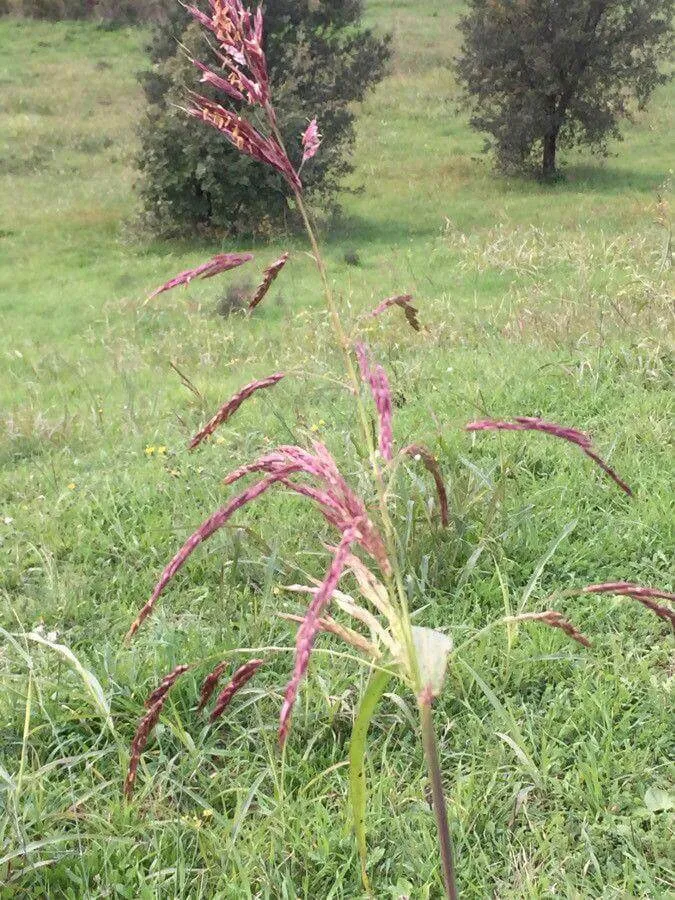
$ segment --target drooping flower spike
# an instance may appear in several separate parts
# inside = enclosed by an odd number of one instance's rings
[[[204,679],[200,688],[200,697],[197,709],[198,713],[205,707],[213,693],[223,673],[227,666],[227,661],[220,661],[214,668]]]
[[[377,411],[379,423],[379,452],[383,459],[389,462],[393,459],[393,434],[392,419],[393,415],[391,391],[387,374],[383,367],[378,364],[372,369],[370,365],[368,351],[365,345],[360,342],[355,342],[354,349],[357,359],[362,380],[369,385]]]
[[[409,456],[417,461],[421,461],[434,480],[437,492],[439,503],[439,509],[442,526],[447,527],[449,523],[448,498],[444,482],[438,461],[428,449],[422,445],[416,444],[411,444],[399,452]]]
[[[321,144],[321,136],[318,129],[317,119],[314,117],[303,134],[301,140],[303,149],[302,166],[308,160],[315,156]]]
[[[293,673],[286,689],[280,716],[279,742],[283,747],[288,735],[292,710],[296,699],[299,686],[307,670],[316,635],[320,628],[319,622],[328,604],[344,570],[352,546],[359,538],[358,524],[354,525],[345,530],[322,584],[314,595],[296,636],[296,652]]]
[[[289,257],[289,252],[284,252],[280,257],[266,268],[263,274],[263,278],[248,306],[248,310],[251,311],[260,303],[267,293],[271,285],[285,265]]]
[[[220,425],[224,423],[237,411],[244,401],[260,390],[274,386],[284,377],[284,373],[276,373],[265,378],[256,380],[244,386],[219,409],[216,413],[200,430],[192,439],[188,449],[193,450],[206,438],[212,434]]]
[[[225,253],[217,255],[210,260],[195,268],[182,272],[158,288],[149,295],[148,301],[160,294],[181,285],[187,285],[195,278],[209,278],[240,266],[253,259],[253,253]]]
[[[157,600],[168,584],[185,563],[197,547],[225,525],[236,511],[256,499],[284,477],[285,473],[278,472],[252,485],[235,497],[205,520],[202,524],[188,539],[165,568],[151,595],[132,624],[125,638],[127,642],[131,639],[145,620],[152,612]]]
[[[586,647],[592,647],[591,642],[568,620],[559,612],[555,610],[546,610],[542,612],[536,612],[524,613],[514,616],[506,617],[503,621],[507,623],[516,623],[530,621],[538,622],[563,631],[569,638]]]
[[[190,667],[186,665],[179,665],[168,675],[162,681],[156,690],[152,692],[146,701],[145,705],[148,711],[139,721],[130,749],[130,759],[123,790],[126,800],[131,799],[135,785],[136,777],[141,755],[146,746],[150,735],[158,721],[169,691],[178,678]]]
[[[393,306],[397,306],[403,310],[406,319],[411,328],[418,332],[422,329],[418,317],[418,309],[412,304],[413,296],[409,294],[389,297],[384,300],[374,308],[370,314],[371,317],[377,317]]]
[[[264,659],[253,659],[239,667],[235,672],[230,681],[220,693],[217,698],[213,709],[208,720],[212,723],[218,719],[223,713],[237,692],[249,681],[264,662]]]
[[[263,494],[274,485],[280,483],[291,490],[314,501],[328,522],[343,534],[352,530],[358,521],[359,527],[354,540],[376,561],[383,572],[390,572],[390,565],[382,537],[368,517],[364,502],[348,486],[327,449],[319,442],[314,443],[314,454],[295,446],[283,446],[253,462],[234,471],[224,481],[229,484],[255,472],[264,472],[267,476],[247,488],[210,516],[188,539],[165,568],[150,597],[127,632],[126,641],[130,640],[143,622],[152,612],[158,599],[168,584],[198,546],[226,524],[234,513]],[[322,489],[315,489],[310,485],[294,481],[291,476],[300,473],[322,482]]]
[[[144,703],[145,708],[149,709],[157,703],[163,700],[165,696],[179,677],[188,670],[189,666],[182,664],[175,667],[174,670],[164,677],[158,686],[146,699]]]
[[[382,572],[390,573],[390,565],[381,535],[369,519],[363,500],[354,493],[340,472],[326,447],[316,440],[313,444],[314,453],[292,445],[282,446],[250,463],[240,467],[224,478],[224,484],[232,484],[251,473],[262,472],[271,474],[282,473],[281,482],[289,489],[314,501],[327,521],[342,532],[356,520],[360,521],[360,545],[368,555],[376,561]],[[318,489],[311,485],[288,478],[289,470],[294,474],[300,473],[319,481],[323,487]]]
[[[528,431],[539,431],[562,439],[574,444],[580,448],[584,454],[594,461],[628,496],[632,496],[632,490],[618,475],[594,450],[589,436],[578,430],[543,420],[537,417],[517,416],[513,422],[490,420],[483,420],[470,423],[464,427],[468,431],[493,430]]]
[[[663,599],[675,604],[675,593],[665,591],[660,589],[642,586],[627,582],[608,582],[588,585],[577,593],[596,594],[612,594],[629,597],[636,600],[658,616],[668,622],[675,630],[675,612],[669,608],[656,602],[657,599]]]
[[[273,136],[265,137],[246,120],[217,103],[198,94],[191,94],[192,104],[186,111],[188,115],[203,121],[219,130],[240,152],[272,167],[281,173],[293,190],[301,191],[302,187],[300,179],[283,149]]]

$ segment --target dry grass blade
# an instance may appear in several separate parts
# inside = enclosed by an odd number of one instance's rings
[[[381,654],[374,645],[363,636],[354,630],[335,621],[332,617],[327,616],[319,619],[318,624],[319,630],[333,635],[339,638],[356,649],[375,659],[380,658]],[[284,620],[300,624],[305,620],[303,616],[285,613],[277,613],[278,617]]]

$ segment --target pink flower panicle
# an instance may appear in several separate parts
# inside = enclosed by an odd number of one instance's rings
[[[319,442],[314,442],[314,453],[292,445],[284,445],[252,462],[236,469],[224,479],[224,484],[231,484],[250,474],[261,472],[272,474],[283,472],[282,483],[289,489],[314,501],[328,522],[342,532],[356,520],[360,520],[360,545],[377,563],[383,572],[389,573],[390,565],[382,537],[368,517],[364,503],[351,489],[338,469],[326,447]],[[321,488],[290,480],[288,474],[303,474],[320,482]]]
[[[195,268],[182,272],[158,288],[149,295],[148,300],[152,299],[157,295],[181,285],[188,285],[195,277],[209,278],[242,265],[253,259],[253,254],[247,253],[225,253],[217,255],[207,262]]]
[[[418,309],[412,304],[413,296],[409,294],[389,297],[384,300],[374,308],[370,314],[371,317],[377,317],[393,306],[396,306],[402,309],[408,323],[412,329],[418,332],[422,329],[418,317]]]
[[[214,668],[204,679],[200,688],[200,697],[197,709],[198,713],[205,707],[213,693],[219,681],[222,674],[227,666],[227,661],[220,661]]]
[[[441,522],[443,527],[447,527],[449,523],[448,498],[444,482],[438,461],[428,449],[422,445],[412,444],[403,449],[401,453],[409,456],[416,460],[421,461],[434,480],[438,497]]]
[[[192,106],[186,110],[187,114],[203,121],[219,130],[240,152],[274,168],[282,174],[293,190],[301,190],[302,186],[299,177],[282,148],[273,136],[265,137],[261,134],[246,120],[215,102],[198,94],[192,94]]]
[[[306,614],[296,636],[296,650],[293,674],[286,688],[284,700],[281,709],[279,731],[279,741],[282,747],[287,739],[290,721],[299,686],[307,670],[316,635],[320,628],[319,622],[336,588],[342,574],[353,543],[359,541],[359,528],[355,525],[345,531],[324,579],[311,601]]]
[[[147,744],[150,735],[158,721],[161,711],[166,700],[170,689],[178,678],[187,670],[189,666],[178,666],[174,671],[164,678],[158,688],[149,697],[157,697],[146,713],[139,721],[130,749],[130,759],[123,789],[125,799],[130,800],[132,796],[141,755]]]
[[[313,118],[301,138],[303,150],[302,164],[316,155],[321,143],[321,136],[318,130],[317,118]]]
[[[213,15],[209,16],[194,6],[186,6],[187,11],[202,25],[215,35],[222,51],[219,55],[223,65],[230,71],[226,82],[232,92],[224,87],[219,88],[234,99],[244,99],[250,105],[268,106],[270,102],[269,85],[266,58],[262,49],[263,29],[262,10],[258,9],[254,17],[238,0],[209,0]]]
[[[227,421],[249,397],[258,391],[275,385],[284,377],[284,373],[276,373],[265,378],[256,380],[246,385],[225,403],[192,439],[189,445],[189,450],[194,450],[202,441],[213,433],[219,426]]]
[[[670,623],[671,627],[675,628],[675,612],[667,607],[656,602],[657,599],[664,599],[671,603],[675,602],[675,593],[665,591],[660,589],[642,586],[627,582],[609,582],[585,586],[579,593],[590,593],[594,594],[607,593],[629,597],[636,600],[661,618]]]
[[[249,487],[211,515],[188,539],[165,568],[151,595],[132,624],[125,638],[127,642],[132,638],[145,620],[153,611],[156,602],[168,584],[182,567],[197,547],[225,525],[234,513],[245,505],[256,499],[276,483],[282,480],[286,474],[282,471],[271,475]]]
[[[560,629],[573,640],[586,647],[592,647],[591,642],[568,620],[559,612],[555,610],[547,610],[542,612],[537,612],[525,613],[508,618],[507,621],[512,622],[532,621],[539,622],[553,628]]]
[[[183,664],[177,666],[174,670],[163,678],[159,685],[146,699],[144,705],[147,710],[164,698],[175,682],[184,672],[188,670],[189,666]]]
[[[387,374],[383,367],[377,364],[373,370],[370,365],[367,348],[362,342],[356,342],[354,346],[362,380],[369,385],[377,411],[379,423],[379,451],[383,459],[389,462],[393,459],[393,429],[392,422],[393,416],[391,390]]]
[[[490,420],[483,420],[470,423],[464,427],[467,431],[496,430],[524,431],[528,430],[539,431],[560,438],[576,445],[606,473],[627,496],[632,496],[632,490],[602,458],[594,451],[590,437],[583,432],[554,423],[548,422],[536,417],[517,416],[513,422]]]
[[[247,488],[210,516],[187,540],[164,569],[152,593],[128,631],[126,641],[130,640],[144,621],[153,611],[157,601],[166,587],[198,546],[226,524],[234,513],[245,505],[255,500],[275,484],[280,483],[317,503],[325,518],[343,534],[350,532],[358,521],[357,541],[367,554],[373,558],[384,573],[389,573],[391,569],[384,543],[380,534],[368,517],[364,502],[350,488],[341,474],[326,447],[315,441],[313,453],[296,446],[282,446],[252,463],[241,467],[224,480],[229,484],[253,472],[264,472],[266,477]],[[292,481],[290,477],[300,473],[313,477],[322,484],[321,488]]]
[[[258,669],[263,663],[265,659],[253,659],[238,668],[230,681],[218,696],[208,720],[212,723],[220,717],[231,701],[234,696],[253,676]]]
[[[262,280],[248,306],[249,311],[253,310],[264,298],[273,282],[279,274],[289,258],[289,253],[285,252],[278,259],[265,269]]]

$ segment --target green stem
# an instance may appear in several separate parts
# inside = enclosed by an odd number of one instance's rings
[[[343,354],[346,370],[351,382],[361,426],[368,450],[378,497],[378,503],[388,557],[392,570],[391,574],[383,573],[390,593],[398,595],[406,654],[413,690],[418,694],[421,687],[418,664],[412,636],[412,625],[402,576],[398,562],[398,552],[395,529],[388,510],[386,491],[382,470],[377,461],[376,450],[371,433],[365,408],[360,397],[361,383],[356,371],[351,354],[351,342],[343,327],[328,276],[327,271],[303,197],[301,189],[294,188],[294,196],[306,230],[323,287],[328,310],[337,342]],[[269,107],[267,113],[271,131],[284,153],[288,155],[273,112]]]
[[[421,725],[423,744],[431,785],[433,807],[437,826],[445,891],[449,900],[457,900],[458,894],[455,879],[452,842],[448,823],[447,810],[443,788],[442,778],[430,700],[421,699],[420,704]]]

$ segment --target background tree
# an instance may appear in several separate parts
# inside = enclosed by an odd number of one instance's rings
[[[211,127],[196,128],[179,107],[185,106],[187,89],[196,89],[207,97],[217,99],[208,85],[198,84],[198,73],[179,44],[197,59],[210,60],[216,72],[219,65],[203,34],[179,4],[170,0],[166,19],[155,31],[149,50],[154,69],[141,77],[149,107],[141,126],[140,181],[138,186],[147,224],[157,233],[170,234],[198,226],[213,226],[240,233],[263,232],[285,222],[289,211],[283,176],[238,153]],[[351,170],[349,159],[355,136],[353,102],[362,100],[368,89],[382,79],[390,53],[389,37],[380,37],[361,25],[362,0],[276,0],[268,3],[265,13],[267,58],[281,131],[292,162],[297,165],[301,158],[300,135],[315,114],[323,137],[322,152],[303,168],[303,180],[307,193],[325,209],[333,207],[341,179]]]
[[[608,138],[620,139],[619,123],[636,109],[643,108],[654,89],[668,78],[659,66],[671,51],[673,0],[468,0],[469,10],[458,24],[465,40],[455,66],[466,106],[471,110],[471,126],[492,136],[488,145],[494,149],[499,165],[505,169],[526,167],[539,155],[543,177],[555,175],[557,148],[584,144],[604,154]]]

